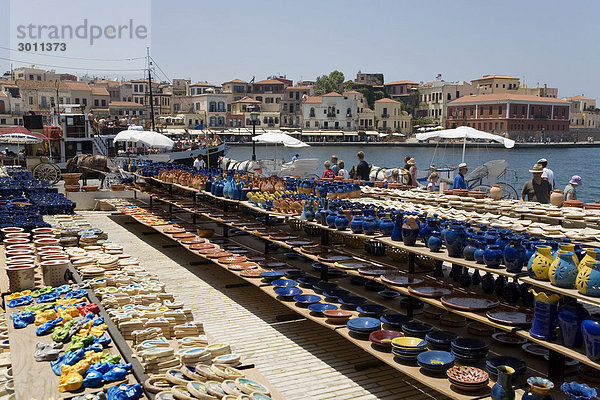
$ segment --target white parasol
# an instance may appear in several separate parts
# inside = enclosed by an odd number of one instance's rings
[[[310,147],[309,145],[283,132],[279,131],[268,131],[260,135],[254,136],[253,140],[259,143],[272,144],[282,144],[286,147],[299,148],[306,147]]]

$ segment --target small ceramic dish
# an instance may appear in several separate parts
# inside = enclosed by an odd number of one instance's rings
[[[336,305],[327,303],[313,303],[308,306],[308,309],[312,312],[316,313],[317,314],[323,314],[324,311],[330,310],[336,310],[339,308]]]
[[[341,310],[337,309],[338,310],[327,310],[323,311],[323,315],[326,317],[329,322],[337,324],[345,324],[353,314],[350,312],[345,310]]]

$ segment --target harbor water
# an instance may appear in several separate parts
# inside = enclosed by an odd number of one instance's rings
[[[466,149],[465,159],[471,170],[484,163],[491,160],[503,159],[507,161],[509,171],[503,181],[512,185],[519,194],[525,181],[531,178],[530,168],[541,158],[548,159],[548,167],[554,171],[556,187],[562,191],[572,175],[581,175],[584,184],[577,189],[578,199],[584,202],[600,200],[600,176],[598,175],[600,160],[596,158],[600,155],[600,149],[592,147],[570,148],[552,148],[541,145],[537,148],[515,148],[511,149],[480,147],[476,148],[472,147]],[[296,152],[302,158],[317,158],[323,162],[329,159],[332,154],[338,155],[339,159],[344,161],[348,170],[358,163],[356,155],[359,150],[365,151],[365,160],[370,164],[383,167],[396,167],[404,165],[404,156],[409,155],[415,158],[418,169],[427,169],[432,163],[437,166],[448,165],[458,165],[461,161],[462,145],[451,145],[435,147],[369,146],[360,145],[314,146],[299,149],[280,146],[266,145],[256,144],[257,159],[272,159],[276,157],[289,162]],[[226,153],[227,157],[240,161],[251,159],[252,145],[231,145]],[[322,168],[322,162],[314,172],[320,175]]]

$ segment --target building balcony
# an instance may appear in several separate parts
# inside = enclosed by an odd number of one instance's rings
[[[382,113],[381,116],[383,118],[388,118],[390,115],[386,113]]]
[[[327,113],[327,117],[330,118],[335,118],[336,116],[336,114],[334,113]]]
[[[352,113],[347,113],[346,116],[348,118],[352,118],[353,114],[352,116]]]

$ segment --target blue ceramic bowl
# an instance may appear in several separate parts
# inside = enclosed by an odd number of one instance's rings
[[[272,285],[279,288],[290,287],[295,287],[299,284],[296,281],[287,279],[278,279],[271,282]]]
[[[347,297],[340,298],[338,299],[339,303],[349,308],[354,308],[366,302],[367,300],[368,299],[362,297],[356,296],[345,296]]]
[[[337,284],[332,282],[327,282],[323,281],[317,283],[313,285],[313,289],[318,292],[328,291],[329,290],[333,290],[337,288]]]
[[[455,356],[448,352],[444,351],[437,351],[426,351],[418,354],[417,359],[418,364],[423,368],[429,371],[434,372],[443,372],[445,371],[454,365]]]
[[[375,281],[371,280],[367,280],[364,285],[366,289],[372,291],[376,291],[378,292],[385,289],[386,287],[385,285]]]
[[[400,294],[400,292],[393,290],[383,290],[378,292],[378,294],[382,297],[386,299],[393,299],[399,296]]]
[[[458,338],[458,336],[456,333],[449,331],[434,331],[427,333],[425,338],[428,343],[432,343],[438,345],[444,345],[450,347],[452,341]]]
[[[315,262],[312,264],[312,268],[316,270],[316,271],[320,271],[321,269],[321,268],[325,265],[319,262]]]
[[[373,304],[364,304],[357,307],[357,310],[361,315],[369,317],[374,317],[376,318],[381,314],[389,310],[385,307],[381,305]]]
[[[285,271],[285,276],[290,279],[296,279],[305,275],[305,272],[300,270],[289,270]]]
[[[373,331],[381,329],[381,323],[378,319],[367,317],[356,317],[358,318],[353,318],[349,320],[347,324],[347,328],[352,331],[362,333],[369,333]]]
[[[316,277],[308,276],[302,276],[297,279],[297,282],[303,287],[312,288],[312,286],[320,282],[320,279]]]
[[[497,370],[498,366],[504,365],[509,366],[515,370],[514,376],[515,375],[517,376],[522,374],[526,371],[527,367],[525,362],[517,358],[509,356],[498,356],[489,358],[486,362],[486,370],[492,374],[496,376],[498,372]]]
[[[333,304],[325,303],[313,303],[308,306],[308,309],[313,312],[318,314],[322,314],[323,311],[328,310],[335,310],[339,307]]]
[[[434,327],[431,325],[425,323],[415,322],[405,322],[402,327],[402,331],[408,336],[412,336],[416,337],[425,338],[428,332],[433,331]]]
[[[282,271],[267,271],[261,273],[260,276],[262,278],[266,281],[268,282],[272,282],[274,280],[279,279],[285,275]]]
[[[349,291],[342,289],[335,289],[333,290],[327,290],[323,291],[323,295],[328,298],[336,300],[342,297],[348,296],[350,293]]]
[[[400,314],[388,313],[389,314],[385,314],[380,317],[381,322],[385,323],[392,327],[396,328],[400,331],[402,329],[402,325],[407,322],[412,321],[412,318],[405,315]]]
[[[461,352],[477,353],[489,350],[488,349],[488,344],[484,341],[479,339],[471,338],[456,338],[452,343],[452,348]]]
[[[288,259],[294,259],[298,258],[299,254],[295,252],[288,252],[284,254]]]
[[[292,299],[298,303],[305,305],[314,304],[312,303],[317,303],[321,301],[321,297],[316,295],[306,294],[299,294],[301,295],[297,295]]]
[[[281,287],[274,290],[274,292],[278,295],[282,297],[293,297],[297,295],[299,295],[303,293],[301,289],[294,287]]]
[[[367,280],[367,279],[361,276],[352,276],[351,280],[350,281],[351,284],[360,286],[364,286],[364,285]]]

